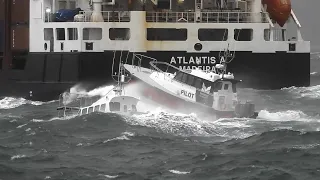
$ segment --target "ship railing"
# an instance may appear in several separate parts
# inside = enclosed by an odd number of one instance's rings
[[[157,62],[157,59],[144,55],[137,53],[133,53],[133,55],[131,65],[139,71],[141,70],[142,61]]]
[[[203,23],[268,23],[267,18],[267,14],[265,13],[240,12],[200,12],[200,16],[199,14],[198,16],[196,12],[172,12],[168,11],[170,12],[146,12],[146,21],[149,22],[153,22],[160,23],[158,22],[169,23],[192,23],[196,22]]]
[[[101,11],[104,22],[130,22],[131,18],[131,16],[130,11]],[[93,11],[80,11],[79,14],[80,16],[77,15],[78,18],[75,17],[75,21],[82,22],[91,22],[91,17],[93,13]]]

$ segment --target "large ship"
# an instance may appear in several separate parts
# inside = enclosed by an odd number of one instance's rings
[[[0,40],[4,41],[0,45],[0,96],[17,96],[35,100],[48,100],[57,99],[61,93],[78,84],[91,88],[112,82],[112,64],[120,59],[124,61],[135,58],[142,59],[140,66],[148,68],[149,62],[144,56],[167,62],[179,68],[186,69],[193,69],[197,67],[208,71],[212,70],[221,60],[221,54],[227,48],[233,56],[228,63],[228,69],[244,82],[238,87],[261,89],[276,89],[293,86],[310,86],[310,42],[303,40],[301,33],[301,25],[292,8],[290,0],[117,0],[5,0],[0,2]],[[141,57],[134,56],[137,52]]]

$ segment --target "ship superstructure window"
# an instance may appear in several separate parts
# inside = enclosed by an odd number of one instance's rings
[[[187,84],[191,86],[194,86],[194,76],[190,75],[188,77]]]
[[[147,28],[147,40],[152,41],[186,41],[187,39],[187,29],[166,28],[165,28]]]
[[[120,111],[120,103],[118,102],[110,102],[109,105],[110,111]]]
[[[198,32],[198,39],[201,41],[226,41],[228,38],[228,29],[199,29]]]
[[[83,31],[83,40],[101,40],[102,38],[102,28],[84,28]]]
[[[183,74],[185,73],[183,73],[179,71],[178,71],[175,77],[173,78],[176,79],[176,80],[181,82],[182,80]]]
[[[251,41],[253,38],[253,29],[234,29],[234,39],[237,41]]]
[[[57,36],[57,40],[65,40],[65,29],[63,28],[57,28],[56,30]]]
[[[96,105],[94,109],[94,113],[95,112],[99,111],[99,105]]]
[[[100,111],[105,112],[106,104],[102,104],[100,108]]]
[[[67,29],[68,35],[68,40],[78,40],[78,32],[77,28],[69,28]]]
[[[92,113],[93,111],[93,107],[89,107],[89,112],[87,113]]]
[[[265,41],[270,41],[270,29],[264,29],[264,37]]]
[[[109,31],[109,36],[110,40],[129,40],[130,38],[130,29],[128,28],[110,28]]]
[[[44,28],[44,40],[47,41],[53,40],[53,28]]]

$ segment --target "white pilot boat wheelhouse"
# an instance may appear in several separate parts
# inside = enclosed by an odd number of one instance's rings
[[[189,70],[182,70],[166,62],[150,61],[151,69],[149,69],[138,66],[128,64],[124,64],[124,67],[136,78],[144,83],[143,91],[142,93],[144,97],[153,100],[153,101],[182,113],[189,113],[194,112],[203,115],[212,115],[218,118],[226,117],[230,118],[235,117],[244,118],[256,118],[258,114],[254,109],[254,104],[250,103],[251,102],[242,103],[238,101],[236,84],[241,81],[235,79],[232,73],[225,74],[225,65],[217,64],[215,71],[207,71],[197,68]],[[164,71],[160,69],[165,69]]]

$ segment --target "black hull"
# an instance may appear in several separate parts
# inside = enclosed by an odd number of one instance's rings
[[[80,83],[86,85],[88,90],[103,85],[109,84],[114,82],[111,76],[112,72],[112,64],[114,55],[114,51],[107,51],[100,53],[93,53],[89,52],[83,53],[78,52],[58,53],[29,53],[26,57],[26,63],[15,70],[0,71],[0,96],[15,96],[35,100],[49,100],[58,99],[59,94]],[[310,86],[310,53],[285,53],[285,52],[271,53],[235,52],[235,57],[228,66],[228,71],[232,72],[237,79],[244,80],[240,84],[239,82],[238,87],[243,88],[266,89],[279,89],[285,87],[298,86],[296,87],[306,86]],[[211,57],[216,57],[216,62],[218,62],[219,52],[201,53],[171,52],[149,52],[145,53],[139,53],[162,61],[171,62],[177,66],[185,65],[186,68],[194,66],[200,66],[206,68],[214,66],[213,61],[207,60]],[[132,53],[124,52],[118,51],[116,54],[114,71],[116,73],[120,57],[125,64],[126,60],[129,64],[133,58]],[[197,57],[201,57],[201,64],[196,64],[190,61],[190,56]],[[141,66],[148,68],[150,60],[143,58]],[[172,62],[172,56],[176,58]],[[32,91],[32,96],[30,96],[30,91]],[[136,65],[138,60],[135,58]],[[180,57],[186,57],[185,59]]]

